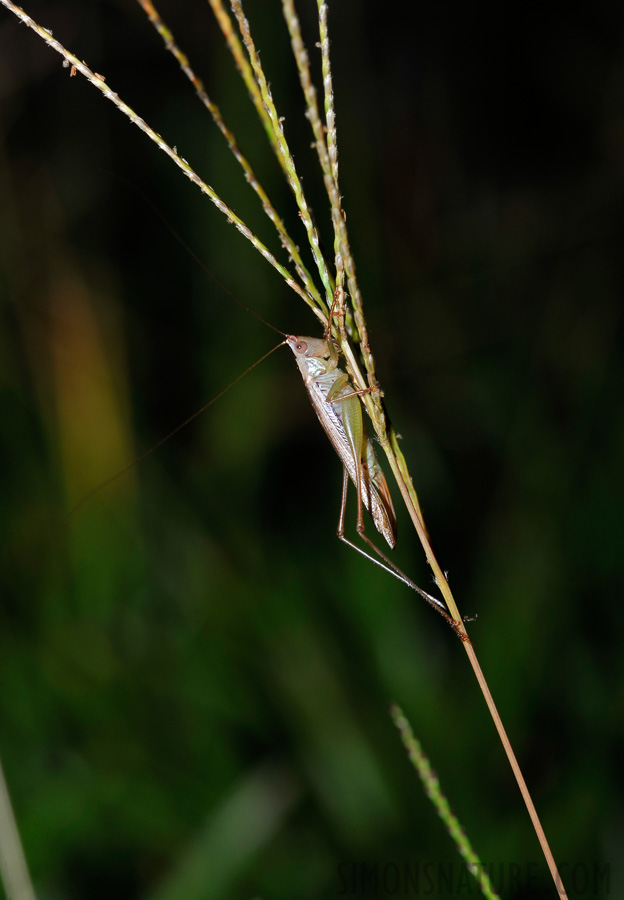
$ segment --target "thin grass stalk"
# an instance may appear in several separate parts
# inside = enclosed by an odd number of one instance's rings
[[[284,13],[291,37],[291,42],[307,106],[307,115],[312,126],[330,204],[335,236],[336,269],[341,271],[344,266],[357,333],[356,337],[367,374],[366,382],[362,377],[357,363],[345,335],[340,335],[340,346],[347,363],[347,369],[359,390],[370,392],[362,395],[362,400],[373,423],[375,431],[382,442],[387,438],[387,427],[385,413],[375,372],[375,362],[370,346],[361,293],[358,283],[347,231],[346,220],[339,191],[337,161],[338,157],[335,129],[333,129],[333,152],[335,165],[331,165],[328,147],[318,111],[316,91],[311,89],[308,56],[301,38],[301,30],[293,0],[283,0]],[[319,11],[319,28],[322,48],[325,43],[326,51],[323,63],[323,75],[326,107],[329,107],[333,117],[333,95],[326,26],[322,22]]]
[[[290,186],[296,200],[316,265],[326,293],[328,307],[330,306],[335,284],[321,250],[318,232],[312,218],[284,131],[282,121],[277,112],[268,83],[252,38],[248,22],[242,8],[241,0],[231,0],[231,6],[239,27],[240,34],[248,54],[253,71],[262,96],[263,103],[269,115]]]
[[[314,143],[326,186],[328,177],[334,185],[334,191],[328,189],[329,200],[333,200],[337,186],[337,179],[333,177],[332,169],[326,142],[326,129],[320,115],[317,99],[317,92],[311,77],[308,53],[302,38],[300,24],[294,5],[293,0],[282,0],[283,13],[289,32],[293,54],[297,67],[306,105],[306,115],[311,125],[314,137]]]
[[[330,201],[332,221],[334,227],[336,267],[337,271],[344,269],[354,315],[357,341],[367,374],[367,381],[363,378],[346,336],[340,334],[340,346],[347,363],[347,369],[358,389],[362,391],[369,390],[362,398],[380,441],[385,441],[387,434],[386,419],[375,371],[375,362],[370,346],[363,306],[363,302],[356,275],[339,188],[337,162],[338,157],[335,129],[333,135],[333,152],[336,164],[332,166],[325,134],[325,128],[321,122],[316,99],[316,91],[311,84],[308,55],[302,40],[300,26],[293,0],[283,0],[283,10],[291,38],[291,43],[307,107],[307,115],[312,127],[328,197]],[[327,50],[324,61],[324,73],[325,101],[333,113],[333,93],[326,27],[319,18],[321,45],[325,43]]]
[[[568,898],[564,887],[552,852],[530,793],[485,677],[478,661],[474,647],[468,639],[462,642],[509,762],[526,806],[543,853],[560,898]],[[434,575],[435,581],[441,592],[452,616],[463,634],[467,634],[445,574],[439,566],[431,545],[420,514],[413,502],[407,486],[391,448],[384,447],[405,503]]]
[[[342,292],[344,285],[344,264],[340,244],[340,230],[338,220],[343,218],[337,175],[337,165],[332,167],[327,141],[328,137],[326,125],[321,119],[317,99],[317,92],[311,76],[308,52],[302,37],[300,23],[292,0],[282,0],[283,13],[290,36],[292,51],[297,67],[306,107],[306,117],[310,123],[314,138],[314,146],[318,158],[329,203],[334,236],[334,250],[336,274],[336,289]],[[346,324],[349,335],[357,343],[361,342],[350,309],[346,305],[341,308],[346,317]],[[328,323],[337,339],[346,344],[346,338],[333,323]],[[337,162],[337,150],[334,143],[334,157]]]
[[[276,155],[285,173],[284,162],[279,151],[277,140],[269,114],[263,103],[261,94],[243,46],[235,31],[230,18],[223,6],[221,0],[208,0],[232,55],[236,66],[247,88],[250,97]]]
[[[135,125],[146,134],[211,201],[268,262],[278,271],[288,286],[299,295],[321,321],[326,320],[315,302],[295,279],[290,271],[280,263],[266,246],[216,192],[213,188],[200,177],[184,158],[179,155],[175,150],[108,86],[102,75],[95,74],[89,67],[55,39],[50,31],[37,23],[22,9],[10,0],[0,0],[3,5],[32,30],[50,47],[64,58],[66,67],[72,66],[71,73],[79,72],[110,101]]]
[[[36,896],[28,868],[3,769],[0,762],[0,873],[7,897],[11,900],[36,900]]]
[[[334,235],[334,248],[336,275],[336,288],[342,289],[344,284],[344,262],[341,249],[341,225],[344,219],[338,182],[337,153],[334,129],[333,156],[336,165],[332,165],[328,143],[329,134],[326,125],[322,120],[318,105],[316,88],[312,80],[308,53],[302,37],[300,24],[293,0],[282,0],[283,13],[289,32],[293,54],[297,67],[306,107],[306,116],[310,123],[314,138],[314,145],[318,158],[330,206],[330,211]],[[348,307],[343,307],[348,334],[357,344],[361,341],[351,312]],[[323,64],[330,75],[324,79],[324,85],[331,87],[331,73],[328,55]],[[339,329],[333,328],[334,333],[341,343],[346,343],[346,336],[341,334]],[[333,96],[330,100],[333,120]],[[327,93],[325,99],[327,104]]]
[[[420,779],[426,794],[434,806],[459,852],[477,883],[486,900],[499,900],[499,896],[495,891],[488,875],[480,859],[476,853],[459,821],[451,809],[447,799],[442,791],[439,780],[402,710],[397,704],[392,703],[389,711],[393,722],[397,728],[409,758]]]
[[[312,278],[274,205],[257,177],[248,159],[242,152],[233,132],[226,124],[219,108],[210,98],[201,79],[195,73],[188,58],[179,47],[169,27],[166,25],[150,0],[137,0],[152,24],[163,40],[166,48],[175,58],[183,72],[194,87],[197,95],[210,114],[213,120],[225,138],[231,152],[244,171],[246,180],[259,197],[264,211],[278,232],[283,247],[287,250],[302,283],[308,292],[320,306],[321,297]]]
[[[337,187],[338,185],[338,164],[337,141],[334,101],[329,46],[329,38],[327,24],[327,4],[322,0],[318,0],[319,31],[322,66],[322,72],[324,95],[324,105],[328,152],[330,160],[332,176]]]

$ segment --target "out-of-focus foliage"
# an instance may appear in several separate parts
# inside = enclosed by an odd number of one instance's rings
[[[185,430],[64,521],[65,514],[87,491],[152,445],[271,346],[275,335],[239,308],[188,256],[151,208],[153,203],[230,290],[285,332],[318,333],[313,318],[270,268],[150,143],[37,39],[0,10],[0,352],[2,459],[0,752],[39,897],[280,898],[392,895],[391,887],[362,883],[362,873],[459,861],[410,769],[386,711],[389,699],[400,701],[483,861],[523,877],[501,885],[505,897],[554,896],[525,811],[459,643],[424,604],[334,540],[342,473],[310,408],[287,350],[276,354]],[[495,20],[468,6],[404,10],[369,2],[329,3],[343,193],[381,377],[436,547],[464,613],[479,613],[470,631],[565,876],[611,863],[611,890],[621,893],[623,712],[622,522],[624,435],[621,347],[624,162],[624,76],[621,11],[614,4],[536,21],[507,6]],[[221,139],[136,5],[64,0],[27,7],[176,147],[250,224],[270,241],[272,232]],[[305,235],[206,5],[184,0],[161,8],[303,247]],[[245,5],[319,222],[331,244],[296,76],[278,2]],[[424,586],[429,578],[422,555],[403,517],[397,562]],[[315,2],[299,2],[313,49]]]

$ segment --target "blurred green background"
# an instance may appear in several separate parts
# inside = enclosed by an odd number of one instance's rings
[[[153,204],[232,292],[283,331],[318,334],[314,318],[251,247],[145,137],[3,9],[0,13],[0,377],[2,466],[0,752],[38,898],[333,898],[339,896],[427,896],[361,877],[427,863],[459,866],[459,859],[410,767],[386,711],[391,698],[403,705],[481,859],[501,874],[504,897],[555,897],[530,823],[464,653],[449,628],[414,596],[336,541],[341,467],[316,421],[289,353],[280,350],[187,428],[64,521],[65,514],[86,492],[149,448],[274,344],[275,335],[233,303],[172,237]],[[578,17],[505,6],[497,18],[468,6],[390,7],[369,1],[329,4],[344,201],[387,405],[400,434],[436,549],[464,614],[479,614],[470,632],[572,896],[621,896],[624,890],[622,521],[624,432],[621,346],[624,216],[624,69],[622,9],[597,3]],[[29,2],[30,11],[171,142],[277,252],[278,243],[221,139],[136,3]],[[158,6],[244,146],[301,247],[306,237],[205,2],[170,2]],[[256,0],[245,6],[321,230],[331,240],[279,2]],[[402,514],[396,560],[420,585],[430,580],[422,554]],[[312,50],[316,3],[298,3]]]

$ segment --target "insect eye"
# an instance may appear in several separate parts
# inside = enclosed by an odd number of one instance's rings
[[[305,352],[307,349],[307,343],[303,341],[299,341],[296,345],[296,350],[299,352]]]

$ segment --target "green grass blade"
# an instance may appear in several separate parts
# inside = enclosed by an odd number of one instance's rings
[[[409,758],[417,772],[427,795],[437,811],[454,843],[487,900],[498,900],[498,896],[494,890],[487,873],[458,820],[452,811],[448,802],[441,789],[439,781],[431,765],[402,710],[397,704],[391,704],[390,715],[399,732]]]

